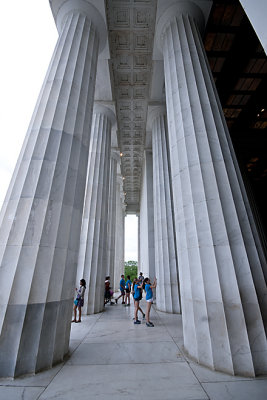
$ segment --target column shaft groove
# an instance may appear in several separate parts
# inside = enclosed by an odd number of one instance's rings
[[[60,35],[38,99],[1,214],[0,243],[0,302],[1,306],[0,311],[0,376],[13,376],[35,372],[41,369],[51,367],[53,363],[61,361],[68,350],[68,346],[77,258],[87,166],[88,152],[99,40],[91,20],[77,12],[69,14]]]
[[[256,268],[258,273],[262,275],[262,269],[250,225],[240,186],[239,174],[231,146],[229,135],[222,120],[222,115],[197,27],[193,19],[188,15],[179,15],[171,20],[165,31],[163,51],[164,58],[170,151],[178,257],[180,271],[185,346],[190,354],[200,362],[218,370],[247,375],[266,372],[267,364],[266,339],[262,317],[251,271]],[[261,287],[261,298],[267,289]]]

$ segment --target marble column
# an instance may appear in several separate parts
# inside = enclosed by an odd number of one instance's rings
[[[125,255],[124,257],[125,247],[125,211],[126,207],[125,202],[125,196],[123,190],[123,179],[119,171],[117,169],[116,193],[116,214],[115,245],[115,254],[114,277],[114,283],[113,287],[114,291],[119,289],[119,282],[123,273],[124,275],[124,263]]]
[[[154,215],[155,257],[155,270],[158,281],[157,290],[157,298],[156,305],[158,310],[172,313],[180,313],[180,301],[178,271],[176,252],[176,248],[174,232],[172,195],[171,191],[167,144],[166,139],[167,128],[166,121],[166,110],[164,106],[149,107],[149,114],[148,118],[152,129],[153,174],[153,196],[156,201],[154,201]]]
[[[111,141],[111,133],[112,125],[115,121],[114,113],[108,108],[104,106],[96,104],[94,108],[89,155],[86,193],[80,242],[80,248],[78,260],[77,281],[82,278],[86,279],[87,289],[85,293],[84,312],[88,314],[96,313],[103,310],[104,302],[104,284],[106,271],[107,255],[108,209],[108,196],[110,165]]]
[[[232,374],[250,376],[267,373],[267,349],[263,318],[264,309],[259,307],[259,302],[266,298],[266,285],[263,278],[262,268],[246,207],[243,192],[243,186],[229,136],[205,54],[198,27],[203,22],[202,11],[192,2],[180,2],[166,10],[157,22],[157,42],[163,52],[171,166],[177,248],[183,316],[184,344],[186,351],[199,362],[212,368]]]
[[[154,235],[154,223],[153,190],[153,177],[152,154],[152,150],[148,148],[144,151],[142,185],[140,199],[139,230],[139,258],[138,271],[143,273],[144,278],[149,276],[152,281],[155,276],[155,258]],[[154,298],[156,294],[156,290],[154,290]]]
[[[73,302],[73,292],[75,281],[86,176],[91,122],[99,44],[99,28],[102,18],[91,17],[92,7],[88,4],[80,13],[79,4],[67,1],[64,8],[60,10],[57,20],[59,32],[59,37],[17,164],[2,211],[0,236],[0,376],[12,377],[41,370],[61,361],[68,350],[71,317]]]
[[[120,158],[119,151],[113,150],[111,151],[110,168],[109,193],[108,199],[108,243],[107,247],[108,251],[108,258],[106,266],[106,275],[109,275],[111,280],[111,286],[114,287],[114,275],[115,253],[115,243],[116,221],[116,199],[117,177],[117,165],[119,161],[120,163]]]

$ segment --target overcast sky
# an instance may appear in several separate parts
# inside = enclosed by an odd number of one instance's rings
[[[1,128],[0,137],[0,209],[1,207],[26,133],[38,96],[57,40],[58,35],[49,4],[49,0],[13,0],[11,1],[2,1],[1,6],[0,45],[1,56],[0,71],[0,124]],[[126,225],[125,260],[137,260],[137,216],[127,216]]]

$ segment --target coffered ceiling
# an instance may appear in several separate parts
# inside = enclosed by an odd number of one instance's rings
[[[140,190],[142,170],[142,162],[145,142],[147,110],[149,97],[149,87],[151,78],[153,38],[155,24],[156,6],[156,0],[130,0],[126,1],[114,0],[108,0],[106,3],[109,34],[109,41],[111,56],[111,74],[113,75],[114,95],[116,103],[116,109],[118,128],[118,142],[121,153],[121,164],[124,183],[125,200],[128,210],[139,211]]]

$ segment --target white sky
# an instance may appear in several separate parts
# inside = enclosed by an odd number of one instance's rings
[[[58,35],[49,4],[49,0],[14,0],[1,2],[0,47],[1,60],[0,67],[0,182],[0,209],[3,202],[30,120],[57,40]],[[126,234],[125,247],[125,260],[137,260],[137,217],[131,215],[126,218],[125,227]]]
[[[49,5],[49,0],[14,0],[2,2],[1,7],[0,42],[1,61],[0,66],[0,122],[1,126],[0,137],[0,205],[2,205],[9,182],[15,166],[34,108],[58,35]]]
[[[125,239],[125,261],[138,261],[138,238],[137,240],[138,232],[138,217],[134,215],[128,215],[125,219],[125,230],[126,234]]]

